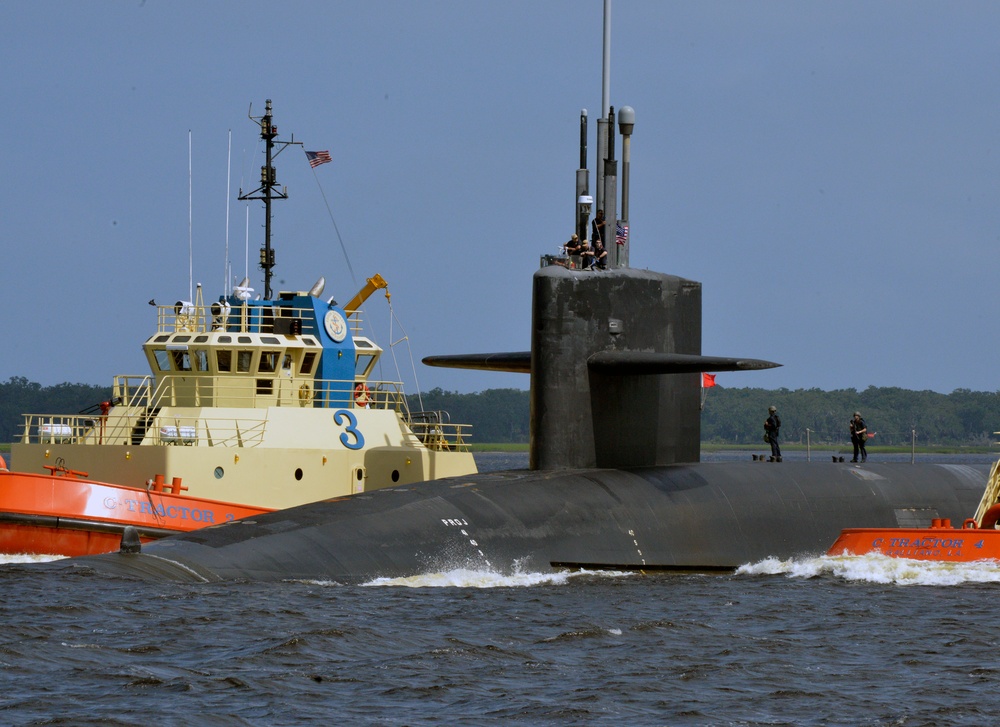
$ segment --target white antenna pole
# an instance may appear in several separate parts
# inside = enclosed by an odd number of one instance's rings
[[[232,133],[230,128],[229,133],[227,168],[226,212],[225,256],[224,273],[224,282],[223,295],[228,297],[229,293],[228,283],[229,273],[229,243],[230,221],[230,208],[229,204],[231,189],[231,149]]]
[[[249,256],[249,204],[246,205],[246,219],[245,228],[246,232],[245,245],[245,277],[249,278],[249,262],[248,264]]]
[[[193,250],[192,191],[192,133],[189,128],[189,296],[188,300],[193,302]]]

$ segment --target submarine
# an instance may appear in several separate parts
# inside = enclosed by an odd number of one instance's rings
[[[628,266],[630,240],[614,241],[607,270],[584,270],[568,257],[545,256],[533,276],[530,347],[528,351],[431,356],[423,360],[427,365],[525,373],[530,386],[530,456],[528,469],[460,476],[339,497],[207,528],[140,545],[134,533],[126,533],[119,552],[64,560],[43,565],[140,579],[188,582],[307,580],[357,583],[465,568],[505,573],[577,569],[652,572],[725,572],[759,560],[825,554],[844,528],[926,527],[939,518],[961,522],[976,510],[989,474],[986,465],[753,461],[713,463],[700,462],[700,378],[703,372],[759,370],[779,365],[760,359],[702,355],[702,287],[698,281]],[[628,137],[635,112],[623,106],[619,118],[624,137],[621,217],[617,217],[613,108],[603,120],[608,142],[598,145],[605,173],[598,176],[599,203],[610,209],[609,220],[627,222]],[[585,235],[591,202],[585,161],[586,113],[582,114],[575,225]]]

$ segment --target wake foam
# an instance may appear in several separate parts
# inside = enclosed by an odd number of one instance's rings
[[[966,583],[987,583],[1000,582],[1000,561],[986,560],[969,563],[923,561],[891,557],[875,553],[858,556],[841,555],[781,560],[772,557],[756,563],[744,565],[737,569],[736,575],[784,575],[794,578],[810,578],[822,576],[831,576],[847,580],[885,584],[943,586],[960,585]]]
[[[4,554],[0,556],[0,565],[7,564],[43,563],[63,559],[66,557],[61,555],[41,554],[20,554],[8,555]]]
[[[377,578],[363,585],[368,587],[394,586],[399,587],[422,588],[456,587],[463,588],[499,588],[565,585],[573,579],[582,577],[599,578],[617,578],[635,575],[633,573],[610,571],[561,571],[548,573],[516,571],[510,574],[504,574],[496,571],[460,568],[447,571],[397,578]]]

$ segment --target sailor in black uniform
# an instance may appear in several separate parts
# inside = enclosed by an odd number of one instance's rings
[[[771,461],[777,462],[781,462],[781,455],[779,443],[779,438],[781,422],[780,418],[776,412],[776,407],[770,405],[769,410],[769,415],[764,424],[765,431],[768,437],[772,452]]]

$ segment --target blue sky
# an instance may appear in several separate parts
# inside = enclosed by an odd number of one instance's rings
[[[312,171],[297,148],[278,158],[278,176],[291,198],[275,205],[276,289],[304,290],[325,274],[328,293],[345,300],[357,290],[323,200],[325,193],[358,280],[379,271],[389,282],[398,323],[391,334],[383,300],[365,306],[383,345],[407,333],[414,361],[431,354],[525,350],[529,347],[531,278],[541,254],[552,253],[571,233],[580,108],[591,111],[590,159],[601,101],[602,0],[376,2],[140,1],[84,2],[0,2],[5,130],[1,285],[6,294],[0,380],[19,375],[46,385],[67,381],[108,385],[115,374],[146,372],[140,346],[156,324],[149,298],[170,303],[188,292],[188,136],[192,137],[194,278],[214,300],[225,282],[228,135],[232,131],[229,257],[238,272],[244,268],[245,205],[235,201],[237,187],[254,188],[262,159],[247,111],[272,98],[280,135],[332,153],[333,162]],[[1000,5],[989,2],[647,2],[613,1],[611,103],[636,109],[631,176],[632,265],[687,277],[703,283],[703,353],[764,358],[785,364],[768,372],[719,374],[720,386],[997,390],[992,360],[1000,327],[995,301],[1000,225]],[[525,376],[428,368],[416,363],[419,387],[464,391],[529,386]],[[250,260],[261,245],[262,209],[250,208]],[[394,349],[411,392],[410,352]],[[251,277],[260,291],[262,275],[251,263]]]

